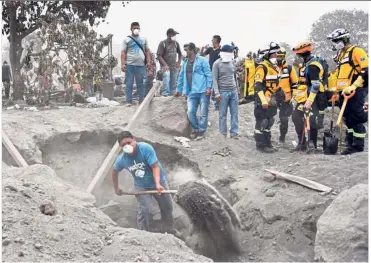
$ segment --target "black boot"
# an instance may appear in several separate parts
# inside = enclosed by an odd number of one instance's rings
[[[353,144],[353,132],[350,132],[346,131],[346,136],[345,141],[346,147],[341,153],[341,155],[346,155],[354,153]]]

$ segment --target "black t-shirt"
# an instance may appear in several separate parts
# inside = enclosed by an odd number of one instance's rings
[[[220,49],[220,48],[214,50],[214,48],[210,47],[204,52],[205,55],[209,55],[209,61],[210,69],[212,70],[214,62],[219,59]]]

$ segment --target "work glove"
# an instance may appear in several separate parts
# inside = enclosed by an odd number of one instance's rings
[[[256,94],[258,94],[260,101],[261,99],[262,107],[265,109],[269,108],[268,107],[268,102],[266,97],[265,96],[263,91],[260,91]]]
[[[361,75],[358,76],[358,77],[351,86],[346,87],[342,92],[342,95],[346,94],[350,94],[355,90],[357,89],[355,88],[359,88],[363,87],[364,80],[363,79]]]

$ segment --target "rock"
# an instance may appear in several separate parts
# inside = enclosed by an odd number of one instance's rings
[[[19,257],[21,257],[25,256],[25,253],[22,251],[21,250],[18,254]]]
[[[319,219],[317,223],[317,232],[315,240],[315,254],[318,259],[329,262],[337,262],[342,261],[351,262],[355,261],[364,262],[368,261],[368,184],[359,184],[340,193],[334,200]]]
[[[85,253],[82,255],[86,258],[90,258],[90,255],[86,253]]]
[[[108,240],[107,243],[107,245],[110,245],[114,242],[112,240]]]
[[[22,184],[24,185],[22,186],[26,187],[30,187],[31,185],[31,184],[26,182]]]
[[[11,242],[11,240],[9,239],[5,239],[2,241],[2,245],[4,246],[8,246]]]
[[[11,185],[7,185],[6,184],[5,189],[8,189],[13,192],[18,192],[18,190],[15,186]]]
[[[275,246],[278,244],[275,242],[273,242],[272,245]]]
[[[31,192],[27,190],[21,190],[20,193],[24,196],[28,198],[31,198]]]
[[[149,115],[146,121],[148,125],[152,127],[155,130],[167,134],[175,136],[182,136],[187,137],[189,134],[189,122],[187,116],[187,104],[186,100],[172,97],[162,97],[158,98],[153,98],[150,106]]]
[[[40,206],[39,208],[41,212],[42,213],[46,215],[53,216],[57,213],[56,207],[55,206],[53,202],[48,200],[44,200]]]
[[[33,246],[35,246],[35,248],[39,250],[42,249],[43,246],[39,243],[37,243]]]
[[[276,192],[270,189],[269,189],[265,192],[265,196],[268,197],[274,197],[276,193]]]

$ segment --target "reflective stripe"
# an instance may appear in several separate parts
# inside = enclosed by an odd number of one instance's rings
[[[283,74],[282,73],[281,78],[285,78],[289,77],[289,74]]]
[[[325,111],[319,111],[319,114],[325,114]]]
[[[345,58],[339,63],[343,64],[341,63],[345,63],[349,62],[349,57]]]
[[[255,133],[260,134],[261,134],[263,133],[259,130],[255,130]]]
[[[297,96],[303,96],[307,93],[305,91],[301,91],[297,93]]]
[[[270,129],[265,129],[262,131],[266,132],[270,132]]]
[[[266,80],[272,80],[277,79],[277,75],[267,75],[266,78]]]
[[[366,133],[359,133],[353,132],[353,136],[359,138],[366,138]]]
[[[350,133],[354,133],[354,130],[352,129],[347,129],[347,132]]]

